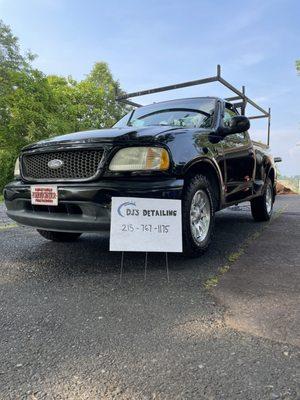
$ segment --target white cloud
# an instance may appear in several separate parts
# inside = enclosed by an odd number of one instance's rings
[[[259,103],[264,103],[269,101],[269,97],[265,96],[258,96],[260,97],[255,97],[253,100],[254,102]]]
[[[236,12],[234,23],[230,22],[226,27],[224,31],[224,35],[227,36],[228,34],[235,35],[248,28],[253,28],[253,24],[261,20],[265,13],[268,5],[263,2],[259,1],[255,1],[256,4],[252,4],[252,6],[247,8],[247,12],[242,8],[235,10]]]
[[[255,65],[261,63],[266,57],[264,54],[260,53],[256,52],[258,53],[252,52],[254,53],[246,53],[240,56],[236,61],[236,63],[242,66],[246,67]]]

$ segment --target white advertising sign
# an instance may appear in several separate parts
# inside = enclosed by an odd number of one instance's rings
[[[142,198],[120,197],[112,197],[111,216],[110,245],[110,251],[132,251],[155,252],[182,252],[182,233],[181,210],[181,200],[158,199]]]

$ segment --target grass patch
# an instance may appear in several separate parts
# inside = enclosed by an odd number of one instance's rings
[[[219,269],[219,271],[221,275],[225,274],[230,268],[230,267],[226,265],[222,267]]]
[[[4,202],[4,198],[3,195],[0,195],[0,203]]]
[[[227,265],[226,265],[219,268],[217,274],[211,277],[204,283],[204,287],[207,289],[210,289],[214,287],[218,284],[221,277],[228,271],[230,267]]]
[[[5,224],[7,225],[0,226],[0,231],[3,231],[11,228],[18,227],[18,224],[14,223],[9,223],[11,224]]]
[[[234,252],[228,255],[227,260],[231,263],[233,263],[237,261],[244,252],[244,251],[242,248],[240,249],[236,252]]]
[[[204,286],[206,289],[210,289],[214,287],[219,283],[219,279],[220,279],[219,275],[216,275],[206,280],[205,284],[204,282]]]

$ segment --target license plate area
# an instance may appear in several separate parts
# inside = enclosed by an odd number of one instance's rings
[[[42,205],[57,206],[58,204],[58,191],[57,186],[53,185],[33,185],[30,187],[31,195],[31,204],[36,205]]]

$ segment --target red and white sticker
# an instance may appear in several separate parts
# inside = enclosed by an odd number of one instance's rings
[[[58,204],[58,191],[57,186],[49,185],[51,186],[39,185],[33,185],[35,186],[31,186],[31,204],[36,205],[48,205],[57,206]]]

